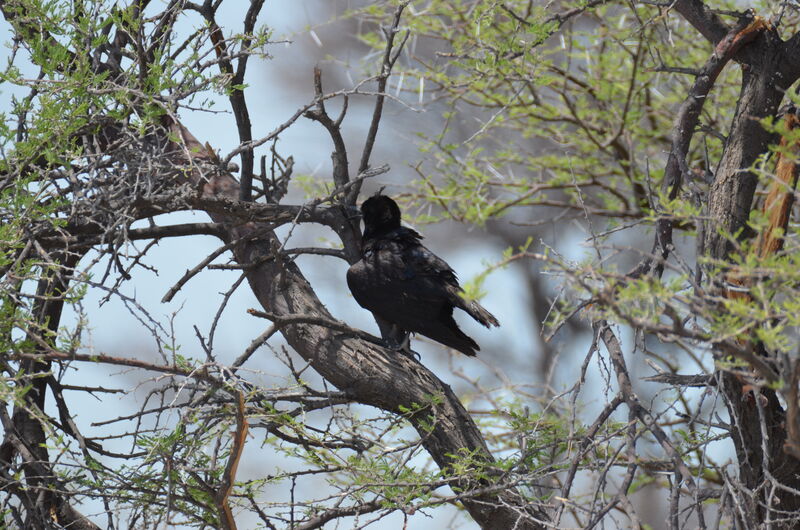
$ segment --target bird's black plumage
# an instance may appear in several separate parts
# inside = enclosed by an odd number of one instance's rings
[[[396,202],[385,195],[375,195],[364,202],[361,207],[365,228],[362,241],[361,259],[347,271],[347,283],[356,301],[375,315],[385,339],[396,344],[406,338],[409,332],[419,333],[470,356],[480,349],[477,343],[459,329],[453,317],[453,308],[460,308],[486,327],[500,325],[495,317],[476,302],[467,302],[460,295],[461,290],[454,272],[445,261],[435,255],[420,243],[422,236],[414,230],[400,226],[401,214]]]

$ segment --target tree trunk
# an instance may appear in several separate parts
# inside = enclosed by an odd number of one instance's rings
[[[717,260],[728,260],[736,246],[729,236],[741,238],[747,236],[747,225],[758,177],[748,169],[776,138],[762,127],[758,120],[765,117],[775,116],[789,81],[781,76],[781,56],[774,35],[766,33],[747,49],[748,59],[744,65],[740,97],[720,163],[710,193],[708,209],[709,223],[705,243],[706,252]],[[743,528],[756,528],[768,521],[781,520],[783,511],[795,515],[800,508],[800,462],[786,453],[782,448],[786,438],[785,413],[774,390],[765,387],[755,390],[745,386],[736,374],[726,371],[718,371],[717,376],[730,415],[731,433],[739,465],[738,499],[742,504],[737,513]],[[786,523],[783,527],[795,528],[797,523]],[[725,358],[725,352],[715,352],[719,358]]]

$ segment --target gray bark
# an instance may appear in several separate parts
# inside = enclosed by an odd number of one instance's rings
[[[758,179],[749,169],[761,154],[767,152],[769,144],[778,140],[758,122],[762,118],[776,116],[786,89],[796,80],[796,69],[786,55],[787,44],[782,42],[773,31],[769,31],[745,48],[739,56],[743,71],[740,95],[725,147],[710,190],[708,206],[709,224],[705,241],[705,249],[709,256],[721,261],[729,260],[736,247],[735,238],[747,237],[747,223],[751,210]],[[783,446],[786,439],[785,412],[774,390],[765,386],[751,392],[735,374],[720,369],[716,375],[730,415],[731,433],[739,466],[738,500],[742,508],[736,513],[743,528],[759,528],[765,520],[781,520],[781,512],[793,514],[800,510],[800,462],[786,453]],[[776,523],[776,528],[798,528],[797,522]],[[786,487],[773,491],[770,485],[772,480]],[[721,358],[725,358],[725,351],[715,353]]]

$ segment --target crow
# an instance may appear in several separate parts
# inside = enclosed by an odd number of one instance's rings
[[[361,259],[350,267],[347,273],[348,286],[356,301],[375,315],[384,339],[391,347],[408,351],[408,333],[418,333],[470,356],[474,356],[480,348],[474,340],[461,331],[453,318],[453,308],[460,308],[486,327],[499,326],[497,319],[477,302],[468,302],[461,297],[461,291],[456,275],[449,265],[421,244],[422,236],[412,229],[401,226],[401,213],[396,201],[379,193],[364,201],[360,208],[365,227],[362,240]]]

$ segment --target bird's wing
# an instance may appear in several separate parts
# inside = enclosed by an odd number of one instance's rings
[[[487,327],[499,325],[497,319],[483,307],[475,301],[469,302],[462,298],[462,291],[455,273],[445,261],[437,256],[419,242],[421,236],[412,230],[406,229],[413,235],[406,235],[407,238],[414,237],[413,242],[408,242],[402,246],[404,250],[404,263],[408,281],[406,289],[411,289],[420,298],[433,298],[441,303],[445,302],[466,312],[476,320]]]
[[[456,274],[445,261],[437,256],[423,245],[421,243],[422,236],[410,229],[402,228],[394,238],[401,250],[404,269],[404,279],[419,278],[425,280],[434,280],[449,288],[460,290]]]
[[[453,294],[458,292],[458,284],[455,274],[446,263],[420,244],[421,236],[411,229],[401,228],[380,238],[370,240],[364,247],[362,260],[352,267],[348,274],[348,282],[356,299],[362,306],[374,311],[379,308],[384,312],[388,312],[388,306],[425,307],[424,312],[435,311],[437,315],[445,305],[454,305]]]
[[[357,302],[380,318],[394,325],[403,332],[417,332],[469,355],[474,355],[479,346],[459,329],[452,316],[454,307],[459,307],[483,323],[460,296],[460,290],[455,273],[447,264],[420,243],[421,237],[411,229],[401,228],[379,238],[373,238],[365,242],[362,258],[348,270],[347,279],[349,287]]]

